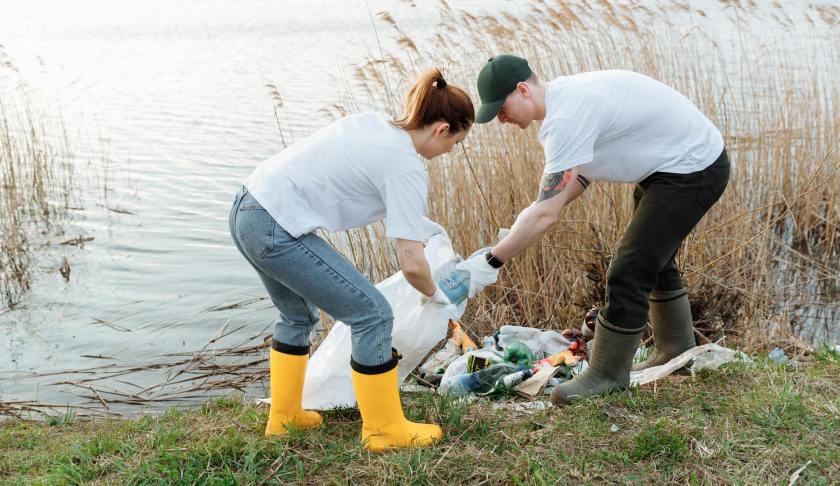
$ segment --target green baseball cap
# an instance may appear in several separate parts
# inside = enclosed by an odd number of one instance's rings
[[[478,74],[477,86],[481,104],[476,115],[476,123],[486,123],[494,119],[501,110],[507,96],[516,89],[517,84],[529,78],[533,74],[526,59],[516,56],[503,54],[489,59]]]

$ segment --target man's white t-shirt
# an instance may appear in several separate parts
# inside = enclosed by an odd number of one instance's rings
[[[635,72],[615,70],[589,72],[557,78],[549,83],[545,94],[546,116],[539,131],[539,139],[545,150],[546,162],[545,173],[554,173],[577,166],[580,174],[592,180],[637,183],[655,172],[686,174],[704,169],[715,161],[724,148],[722,135],[709,119],[686,97],[665,84]]]
[[[336,231],[360,227],[385,218],[387,237],[423,241],[423,218],[426,212],[427,176],[425,165],[407,132],[393,125],[389,116],[383,113],[364,113],[348,116],[336,121],[260,164],[244,183],[248,190],[284,230],[296,238],[319,228]]]

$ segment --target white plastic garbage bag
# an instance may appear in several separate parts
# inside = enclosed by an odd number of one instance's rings
[[[416,368],[427,354],[446,337],[449,319],[459,319],[465,310],[466,302],[457,307],[453,305],[443,307],[431,301],[421,305],[421,295],[405,279],[401,271],[376,285],[383,294],[391,306],[395,317],[392,332],[393,346],[402,356],[398,366],[398,379],[401,384],[411,371]],[[351,355],[351,331],[349,326],[337,321],[327,336],[311,357],[307,369],[302,402],[303,408],[319,410],[355,406],[356,399],[352,384],[350,363]],[[431,234],[426,243],[425,254],[433,271],[457,258],[449,238],[443,228],[427,220],[427,234]]]

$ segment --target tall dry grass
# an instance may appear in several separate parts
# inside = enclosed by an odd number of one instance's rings
[[[378,51],[346,84],[357,87],[328,110],[336,114],[374,108],[396,113],[409,84],[422,68],[442,66],[449,81],[474,91],[475,77],[482,64],[493,54],[507,52],[525,56],[543,79],[597,69],[630,69],[661,80],[687,95],[723,131],[733,167],[730,184],[724,196],[687,239],[677,258],[689,291],[700,339],[759,346],[829,331],[839,318],[840,192],[840,93],[834,81],[840,72],[840,8],[820,6],[760,8],[745,2],[722,2],[716,12],[704,12],[683,1],[656,8],[599,1],[534,1],[518,15],[474,15],[439,1],[441,23],[435,33],[423,41],[411,39],[388,11],[370,17],[378,39],[388,36],[396,42],[379,42]],[[479,336],[511,321],[537,327],[563,328],[578,325],[585,309],[605,302],[605,277],[611,257],[632,213],[632,185],[596,183],[565,211],[560,228],[507,267],[496,285],[470,303],[465,323]],[[499,228],[511,226],[516,214],[534,199],[544,162],[535,127],[525,131],[495,123],[474,127],[463,149],[430,164],[430,216],[447,228],[462,255],[492,243]],[[375,281],[395,271],[394,253],[381,244],[385,233],[376,225],[340,236],[350,245],[338,245]]]
[[[0,192],[0,307],[14,307],[20,303],[32,284],[32,248],[40,244],[38,236],[48,234],[67,213],[68,200],[74,184],[73,166],[70,162],[66,136],[62,127],[45,122],[48,117],[38,109],[21,75],[6,54],[0,49],[0,168],[2,172],[2,184]]]

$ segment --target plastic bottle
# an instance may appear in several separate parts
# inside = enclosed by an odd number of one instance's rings
[[[497,381],[496,386],[497,390],[504,392],[509,392],[513,390],[513,388],[534,375],[533,370],[529,369],[525,369],[502,377]]]
[[[447,365],[456,359],[460,354],[460,346],[451,337],[445,344],[444,348],[439,350],[425,362],[421,366],[419,371],[423,374],[440,374],[444,372]]]
[[[520,341],[512,341],[506,346],[504,353],[504,359],[509,362],[529,367],[531,367],[534,361],[534,355],[531,349],[524,343]]]
[[[781,365],[787,364],[789,360],[784,351],[778,347],[775,347],[768,355],[768,359],[774,363]]]
[[[483,348],[487,348],[496,349],[496,342],[493,336],[484,336],[482,340]]]
[[[501,379],[508,375],[517,373],[519,367],[510,363],[497,363],[478,371],[459,376],[449,387],[445,393],[455,396],[464,396],[469,394],[484,395],[494,393],[496,389],[501,383]]]
[[[480,380],[475,375],[475,373],[469,373],[460,376],[451,384],[447,390],[448,395],[459,397],[468,395],[484,388]]]
[[[469,272],[464,270],[458,270],[454,267],[462,260],[460,256],[456,256],[456,258],[444,264],[435,271],[433,278],[439,287],[454,305],[458,305],[462,303],[467,299],[469,290]]]

